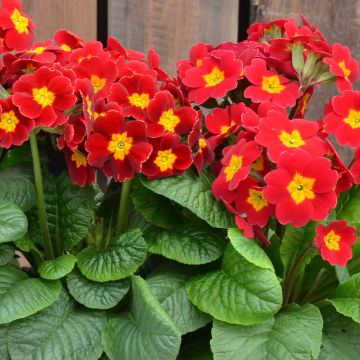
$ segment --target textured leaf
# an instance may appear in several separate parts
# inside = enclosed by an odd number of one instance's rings
[[[165,266],[156,269],[146,280],[152,292],[163,307],[170,316],[182,335],[196,330],[204,326],[210,321],[210,317],[208,315],[201,312],[193,305],[190,302],[186,295],[185,286],[187,282],[191,277],[190,270],[187,271],[176,266]]]
[[[321,351],[318,360],[358,360],[360,351],[360,325],[349,318],[337,313],[332,307],[326,307],[323,312],[324,324],[322,342]]]
[[[348,280],[337,287],[333,296],[329,299],[330,303],[334,306],[337,311],[343,315],[351,317],[356,322],[360,323],[360,273],[357,273]]]
[[[269,269],[275,271],[271,261],[268,257],[265,252],[253,239],[247,239],[238,228],[228,229],[228,236],[232,245],[238,253],[244,257],[247,261],[257,266],[265,269]]]
[[[198,265],[208,263],[220,258],[224,250],[225,244],[225,240],[223,236],[215,231],[217,229],[203,228],[192,225],[188,225],[177,230],[167,231],[163,231],[149,241],[149,251],[153,253],[159,254],[167,258],[189,265]]]
[[[346,266],[341,266],[337,265],[336,264],[335,269],[336,276],[340,284],[341,284],[345,282],[350,279],[350,275],[348,270]]]
[[[351,191],[351,195],[342,205],[341,209],[338,211],[337,216],[338,219],[343,219],[347,220],[350,225],[358,227],[360,224],[360,187],[356,186]]]
[[[302,307],[295,305],[291,305],[276,315],[276,317],[258,325],[246,326],[232,325],[218,321],[214,321],[212,332],[211,346],[214,356],[214,360],[247,360],[251,359],[256,360],[310,360],[315,358],[319,355],[321,341],[323,321],[319,310],[311,304],[307,304]]]
[[[7,340],[6,336],[8,327],[6,326],[8,325],[0,325],[0,359],[3,360],[11,360],[8,352],[7,345]]]
[[[18,206],[12,203],[6,202],[0,200],[0,243],[11,242],[17,240],[26,234],[28,224],[27,219],[25,215]]]
[[[19,270],[9,266],[0,268],[0,324],[9,322],[29,316],[51,305],[59,296],[61,289],[61,283],[58,281],[49,281],[41,279],[28,278],[26,274]]]
[[[63,245],[65,250],[69,250],[86,236],[90,222],[93,217],[95,206],[94,196],[95,196],[94,190],[89,185],[82,188],[73,184],[68,176],[64,173],[57,178],[44,170],[44,191],[48,223],[51,237],[54,243],[56,238],[60,238],[59,241]],[[31,238],[37,242],[41,243],[41,236],[37,219],[36,208],[30,213],[30,232]]]
[[[88,247],[84,249],[77,255],[78,259],[78,267],[83,275],[87,278],[94,281],[103,282],[118,280],[127,277],[138,269],[144,262],[146,258],[147,249],[147,245],[139,230],[135,230],[126,233],[111,242],[109,246],[105,249],[97,251],[94,247]]]
[[[192,303],[196,305],[199,309],[211,315],[216,319],[236,324],[248,325],[260,323],[274,315],[280,308],[282,301],[282,293],[281,288],[275,273],[271,270],[258,267],[249,262],[243,257],[229,244],[223,256],[221,270],[216,271],[199,276],[191,280],[187,286],[187,293]]]
[[[73,269],[77,260],[75,256],[71,255],[64,255],[52,260],[48,260],[43,262],[38,269],[40,276],[45,279],[52,280],[60,279],[70,273]]]
[[[28,165],[32,170],[32,161],[31,150],[29,144],[30,143],[25,142],[22,146],[18,147],[13,147],[6,151],[6,153],[1,160],[0,166],[0,170],[3,170],[17,166]],[[0,158],[1,156],[1,150],[3,150],[4,149],[0,149]]]
[[[3,266],[7,264],[14,258],[15,252],[14,248],[8,245],[7,245],[3,244],[5,245],[0,245],[0,266]]]
[[[125,313],[116,315],[108,320],[104,331],[102,341],[105,351],[111,360],[131,360],[135,359],[148,360],[175,360],[179,350],[181,340],[181,336],[179,331],[171,320],[169,316],[154,297],[145,281],[139,277],[132,277],[132,297],[131,310],[130,314]]]
[[[12,360],[97,360],[100,356],[102,352],[101,341],[101,332],[105,324],[105,313],[100,311],[89,311],[83,308],[79,308],[66,292],[62,291],[61,295],[54,304],[38,313],[28,318],[17,321],[10,325],[7,336],[8,340],[8,347]]]
[[[16,204],[21,210],[25,212],[29,210],[35,205],[36,199],[36,194],[34,185],[31,178],[26,170],[19,168],[11,168],[0,172],[0,201],[10,202]]]
[[[67,285],[70,293],[76,301],[89,308],[96,309],[110,309],[119,303],[121,299],[125,296],[129,289],[130,285],[129,279],[125,279],[120,281],[114,281],[103,283],[94,282],[85,278],[76,268],[75,270],[66,277]]]
[[[144,186],[156,193],[164,196],[170,199],[188,209],[200,218],[204,220],[213,227],[222,228],[229,228],[235,226],[232,214],[225,208],[221,202],[216,200],[212,194],[211,186],[213,179],[209,172],[204,171],[200,178],[193,173],[189,171],[180,176],[171,177],[155,180],[150,180],[142,179]]]

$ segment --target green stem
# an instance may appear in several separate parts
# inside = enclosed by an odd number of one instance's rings
[[[43,183],[41,169],[39,154],[35,132],[34,131],[30,133],[30,144],[32,156],[34,173],[35,183],[37,194],[38,209],[39,223],[43,238],[45,254],[47,259],[54,259],[54,254],[51,242],[47,220],[45,205],[43,187]]]
[[[4,87],[0,84],[0,98],[6,99],[6,98],[10,96],[10,95]]]
[[[121,198],[120,198],[118,215],[117,226],[117,235],[120,235],[126,231],[128,218],[128,207],[129,197],[131,186],[131,181],[129,180],[125,180],[122,184],[121,194]]]
[[[287,277],[286,278],[284,286],[284,305],[288,305],[290,297],[292,288],[293,286],[293,282],[295,279],[297,272],[298,268],[312,246],[312,242],[308,245],[304,249],[298,256],[295,260],[290,269]]]

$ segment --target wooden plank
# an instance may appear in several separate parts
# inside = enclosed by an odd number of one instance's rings
[[[161,57],[161,63],[165,70],[174,75],[176,71],[175,62],[179,59],[187,58],[191,46],[198,42],[204,42],[214,44],[225,41],[237,41],[238,29],[238,12],[239,0],[226,0],[222,1],[216,0],[109,0],[109,21],[108,34],[117,38],[125,47],[141,51],[146,51],[153,46],[159,53]]]
[[[53,37],[54,34],[58,29],[65,28],[78,34],[86,40],[97,40],[97,0],[27,0],[23,0],[24,10],[33,20],[37,27],[35,34],[36,40],[45,40]]]

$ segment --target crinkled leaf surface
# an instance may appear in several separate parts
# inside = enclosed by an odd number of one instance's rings
[[[23,236],[24,236],[27,231],[28,225],[27,219],[25,215],[20,208],[16,205],[12,203],[7,202],[0,200],[0,243],[11,242],[17,240]]]
[[[2,244],[1,246],[0,244],[0,266],[3,266],[9,263],[14,257],[15,253],[15,249],[11,246],[6,244]]]
[[[6,336],[8,327],[7,325],[0,325],[0,359],[3,360],[11,360],[8,352],[7,345],[7,340]]]
[[[64,255],[52,260],[48,260],[43,262],[38,269],[40,276],[45,279],[52,280],[59,279],[65,276],[70,273],[73,269],[77,260],[74,255]]]
[[[105,351],[111,360],[131,360],[135,359],[148,360],[175,360],[179,351],[181,339],[180,333],[172,321],[170,317],[152,294],[146,282],[141,277],[132,276],[132,299],[130,313],[116,314],[108,320],[103,334],[102,341]]]

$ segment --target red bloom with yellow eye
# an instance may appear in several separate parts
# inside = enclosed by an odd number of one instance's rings
[[[180,135],[187,134],[191,131],[197,118],[197,112],[189,106],[176,107],[173,95],[167,91],[161,91],[156,93],[154,97],[150,102],[148,106],[148,136],[154,138],[161,137],[166,132],[176,133]]]
[[[219,175],[212,184],[212,189],[213,193],[216,198],[222,198],[229,203],[232,196],[231,192],[237,188],[240,182],[248,176],[251,170],[252,163],[260,156],[261,150],[260,146],[254,141],[246,142],[246,140],[242,139],[237,144],[226,147],[223,151],[223,156],[221,163],[223,166]]]
[[[144,120],[147,116],[147,109],[150,101],[158,90],[156,84],[156,78],[146,75],[134,75],[130,77],[124,77],[111,86],[109,98],[109,101],[117,102],[121,107],[125,116],[131,116],[137,119]]]
[[[230,51],[216,50],[216,57],[215,54],[204,57],[200,66],[195,66],[190,68],[185,71],[185,75],[182,79],[183,84],[188,88],[189,92],[188,99],[200,105],[210,98],[221,98],[225,96],[227,92],[236,88],[238,79],[240,79],[242,71],[242,63],[240,60],[236,59],[234,53]]]
[[[0,10],[0,28],[6,29],[5,38],[5,43],[8,48],[18,50],[23,50],[29,47],[33,41],[33,37],[32,30],[35,26],[29,16],[25,14],[22,10],[22,5],[21,1],[17,0],[2,0],[2,4],[3,6]]]
[[[144,165],[142,171],[149,179],[178,175],[182,173],[191,166],[192,162],[191,151],[189,147],[180,143],[180,136],[172,133],[167,133],[161,138],[152,139],[153,151],[150,158]]]
[[[33,73],[21,76],[13,85],[13,101],[15,105],[19,107],[19,111],[24,115],[35,120],[35,125],[40,126],[55,127],[66,122],[64,111],[71,108],[75,104],[76,98],[73,92],[73,88],[69,79],[60,72],[45,67],[41,67]]]
[[[352,258],[352,253],[351,246],[357,241],[356,228],[349,226],[345,220],[332,221],[328,226],[318,225],[316,229],[315,245],[319,248],[322,258],[327,261],[332,265],[346,266],[348,261]]]
[[[337,198],[334,190],[338,179],[338,173],[330,168],[331,164],[329,160],[323,157],[315,158],[303,150],[298,149],[293,152],[283,152],[278,159],[277,165],[277,169],[271,171],[266,175],[264,179],[267,185],[263,191],[265,199],[271,204],[276,205],[276,217],[281,224],[286,224],[290,223],[294,226],[302,226],[311,220],[318,221],[324,219],[336,205]]]
[[[71,179],[73,183],[77,185],[82,187],[86,184],[91,185],[95,182],[95,169],[88,164],[86,151],[78,149],[72,150],[66,147],[64,150],[64,154],[68,172]]]
[[[354,161],[350,169],[352,175],[356,184],[360,184],[360,147],[356,149],[354,156]]]
[[[285,77],[267,69],[265,60],[257,58],[253,60],[250,66],[245,67],[245,76],[252,84],[245,89],[244,96],[251,99],[254,103],[260,103],[265,101],[269,101],[283,108],[294,106],[297,98],[301,95],[298,83],[294,82],[290,82],[290,80]]]
[[[360,145],[360,92],[347,90],[340,96],[335,96],[331,102],[332,110],[326,114],[323,121],[325,130],[328,134],[334,134],[338,143],[341,145],[348,145],[355,148]]]
[[[69,53],[74,49],[83,47],[85,43],[83,39],[76,34],[72,32],[65,29],[60,29],[55,33],[54,38],[56,42],[64,51]]]
[[[5,99],[0,99],[0,148],[9,148],[13,145],[19,146],[28,140],[30,131],[34,128],[34,121],[26,117],[22,116],[17,107],[13,104],[12,100],[12,96]]]
[[[324,62],[329,65],[329,71],[337,77],[336,83],[339,90],[341,92],[352,89],[352,83],[356,82],[359,76],[359,65],[357,61],[352,57],[349,48],[340,44],[336,43],[332,45],[332,56],[324,59]]]
[[[205,121],[206,127],[209,132],[213,134],[222,135],[226,135],[231,132],[236,132],[240,126],[242,112],[243,114],[246,108],[244,103],[235,104],[235,103],[226,107],[225,109],[221,108],[216,108],[206,117]]]
[[[259,131],[254,140],[261,145],[267,148],[269,158],[274,162],[276,162],[282,152],[285,151],[291,152],[297,149],[302,149],[313,155],[315,157],[323,155],[326,151],[326,147],[322,139],[317,136],[319,126],[316,122],[299,119],[289,120],[286,114],[273,110],[268,112],[266,117],[262,119],[259,127]]]
[[[135,173],[141,172],[142,165],[149,157],[153,147],[147,142],[146,131],[146,126],[144,122],[135,120],[126,122],[122,114],[114,110],[110,110],[106,115],[97,119],[94,124],[92,134],[85,143],[85,147],[89,154],[88,157],[89,164],[94,167],[103,168],[104,173],[109,177],[113,177],[115,181],[123,181],[127,179],[132,179]]]

